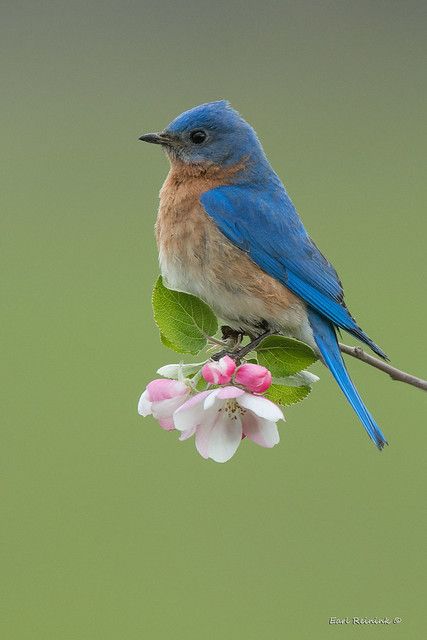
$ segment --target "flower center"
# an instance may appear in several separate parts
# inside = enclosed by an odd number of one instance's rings
[[[236,420],[238,416],[243,416],[246,410],[239,405],[235,399],[229,399],[225,404],[221,410],[227,413],[229,418]]]

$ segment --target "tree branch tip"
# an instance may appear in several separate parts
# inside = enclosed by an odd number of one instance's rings
[[[353,357],[388,374],[392,380],[402,382],[416,387],[425,391],[427,391],[427,381],[408,373],[398,369],[385,361],[378,358],[367,353],[359,346],[351,346],[341,343],[339,343],[340,350],[344,353]]]

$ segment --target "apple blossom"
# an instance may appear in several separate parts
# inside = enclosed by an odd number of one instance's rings
[[[184,440],[195,434],[196,448],[203,458],[210,458],[218,462],[227,462],[234,454],[245,435],[259,445],[265,447],[272,447],[279,442],[279,435],[276,424],[279,419],[284,419],[281,409],[265,397],[254,395],[234,386],[225,386],[213,390],[209,390],[196,394],[174,411],[173,418],[175,428],[182,432],[180,439]]]
[[[188,399],[191,389],[184,382],[170,379],[157,379],[150,382],[140,398],[138,404],[138,413],[143,416],[153,415],[159,422],[161,427],[166,430],[174,430],[173,413]]]

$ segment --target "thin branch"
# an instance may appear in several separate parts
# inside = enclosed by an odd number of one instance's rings
[[[362,361],[386,373],[394,380],[406,383],[421,389],[427,391],[427,381],[400,370],[377,358],[364,352],[363,348],[349,346],[342,343],[338,343],[342,352]]]
[[[269,329],[263,333],[249,342],[248,344],[238,350],[232,350],[230,351],[226,349],[220,352],[213,355],[212,359],[217,361],[225,355],[227,355],[234,359],[236,362],[240,362],[241,359],[256,348],[265,338],[273,334],[273,330]]]
[[[246,345],[237,351],[233,355],[234,359],[240,360],[249,353],[254,350],[255,350],[258,345],[267,337],[275,333],[271,330],[267,330],[262,334],[254,339]]]

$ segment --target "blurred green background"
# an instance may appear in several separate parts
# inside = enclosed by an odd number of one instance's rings
[[[418,639],[425,636],[425,495],[426,399],[419,390],[399,384],[359,362],[348,362],[360,390],[391,443],[380,455],[320,363],[312,369],[322,377],[308,401],[287,410],[281,444],[270,452],[245,442],[232,462],[222,466],[199,458],[192,441],[181,443],[135,412],[139,395],[160,365],[177,360],[174,354],[161,346],[150,310],[150,291],[158,271],[153,229],[160,187],[168,166],[160,150],[136,141],[141,132],[160,129],[181,111],[205,101],[226,97],[254,125],[277,172],[282,177],[311,235],[341,273],[350,307],[365,330],[389,353],[396,365],[425,377],[425,240],[426,236],[425,125],[426,4],[422,2],[159,2],[5,1],[2,5],[3,176],[1,193],[4,368],[1,505],[3,513],[1,637],[8,640],[201,639],[376,637]],[[401,616],[401,625],[365,628],[328,625],[330,616]]]

